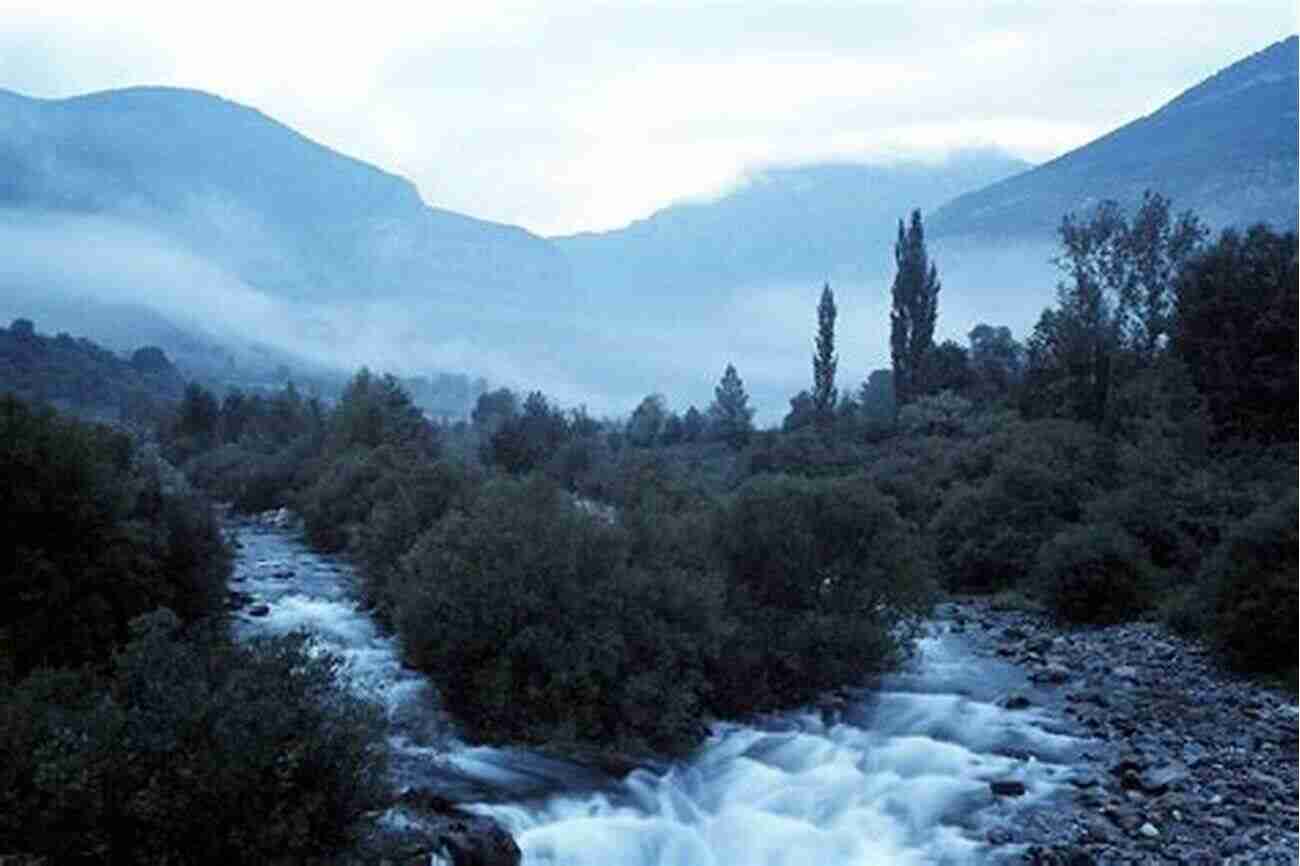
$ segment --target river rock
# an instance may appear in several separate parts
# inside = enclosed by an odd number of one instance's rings
[[[990,789],[995,796],[1016,797],[1023,796],[1026,792],[1026,787],[1024,783],[1018,780],[997,780],[990,782]]]
[[[1060,715],[1066,732],[1089,741],[1061,779],[1063,790],[1043,797],[1004,801],[1017,811],[1018,842],[1025,844],[1023,861],[1059,866],[1080,849],[1096,863],[1258,866],[1297,866],[1300,847],[1297,742],[1300,738],[1300,705],[1284,691],[1226,673],[1213,650],[1178,636],[1154,621],[1060,629],[1048,617],[1028,612],[1001,611],[980,599],[970,599],[960,607],[967,619],[987,624],[987,631],[968,630],[964,637],[979,653],[1009,659],[1032,682],[1044,683],[1045,667],[1056,663],[1070,672],[1064,688],[1033,691],[1034,706],[1046,716]]]
[[[1094,866],[1097,862],[1087,850],[1079,846],[1064,845],[1060,846],[1034,846],[1027,850],[1025,856],[1026,861],[1033,866]]]
[[[1019,710],[1028,708],[1031,704],[1030,700],[1022,694],[1016,693],[1012,693],[1004,698],[999,704],[1004,708],[1010,710]]]
[[[1172,787],[1181,783],[1187,779],[1189,775],[1187,768],[1181,764],[1172,762],[1150,770],[1141,774],[1139,781],[1140,789],[1146,793],[1157,796],[1165,793]]]
[[[432,842],[431,852],[454,866],[519,866],[523,856],[512,836],[492,818],[463,811],[453,802],[435,792],[422,789],[408,789],[399,796],[399,803],[422,814],[426,826],[424,831]]]
[[[247,609],[247,613],[251,616],[256,617],[264,617],[270,614],[270,607],[265,603],[259,603],[253,605]]]
[[[1059,684],[1064,683],[1071,679],[1072,673],[1069,668],[1057,662],[1048,662],[1042,669],[1034,674],[1032,678],[1038,682],[1052,684]]]

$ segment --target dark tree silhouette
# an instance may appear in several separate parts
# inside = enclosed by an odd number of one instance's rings
[[[937,299],[940,288],[936,267],[928,260],[920,211],[914,209],[908,228],[900,219],[895,250],[897,272],[892,286],[891,347],[896,404],[901,407],[925,392],[925,366],[932,347],[937,311]]]

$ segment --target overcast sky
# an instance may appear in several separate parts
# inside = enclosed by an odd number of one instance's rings
[[[937,157],[956,147],[993,145],[1035,162],[1053,157],[1155,108],[1195,82],[1296,30],[1296,3],[1271,0],[1244,2],[954,2],[700,3],[471,2],[250,4],[0,2],[0,87],[47,98],[148,83],[194,87],[254,106],[322,143],[413,179],[428,203],[550,234],[617,227],[678,199],[713,195],[763,165],[831,159],[885,160],[902,156]]]

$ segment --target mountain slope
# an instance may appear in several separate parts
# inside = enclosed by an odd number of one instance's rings
[[[734,287],[854,281],[885,267],[897,220],[915,207],[931,208],[956,195],[1027,169],[1029,165],[996,152],[974,151],[935,165],[917,162],[888,165],[826,164],[772,169],[757,175],[737,189],[710,202],[675,204],[619,230],[553,238],[571,261],[578,286],[602,294],[614,288],[627,295],[653,291],[653,298],[712,296]]]
[[[1242,60],[1188,90],[1152,114],[1129,123],[1095,141],[1025,173],[959,197],[936,211],[926,223],[933,237],[1018,238],[1053,235],[1064,213],[1082,210],[1105,198],[1115,199],[1132,209],[1147,188],[1169,197],[1177,210],[1191,209],[1215,228],[1263,221],[1285,229],[1297,225],[1297,38],[1293,36]]]
[[[0,208],[110,215],[161,233],[227,269],[249,285],[288,300],[323,300],[362,296],[429,295],[528,304],[538,286],[565,295],[569,277],[562,257],[546,242],[517,227],[496,224],[425,206],[410,182],[325,148],[254,110],[201,92],[164,88],[133,88],[59,100],[36,100],[0,90]]]

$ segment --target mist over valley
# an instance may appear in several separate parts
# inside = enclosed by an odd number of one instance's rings
[[[0,101],[0,236],[10,253],[0,265],[5,315],[37,315],[46,331],[68,330],[126,348],[134,340],[116,309],[143,308],[134,343],[157,342],[188,363],[201,364],[200,343],[234,363],[354,369],[363,365],[408,376],[450,371],[524,391],[539,388],[562,402],[603,414],[625,414],[647,393],[663,393],[675,409],[707,403],[724,365],[736,364],[765,423],[777,422],[804,381],[812,307],[823,282],[833,285],[842,309],[841,376],[858,381],[887,364],[888,293],[897,220],[920,208],[943,285],[937,335],[962,342],[975,323],[1006,325],[1022,339],[1053,297],[1060,272],[1053,264],[1059,218],[1109,196],[1132,208],[1148,188],[1198,212],[1213,229],[1262,221],[1293,228],[1296,179],[1296,41],[1292,37],[1195,86],[1166,107],[1038,168],[988,148],[908,161],[757,167],[721,196],[670,206],[622,229],[546,238],[425,205],[408,181],[320,146],[255,110],[207,94],[164,88],[138,88],[61,100],[34,100],[9,92]]]

